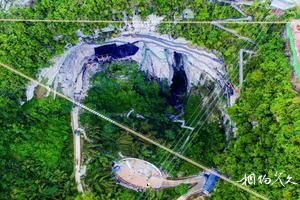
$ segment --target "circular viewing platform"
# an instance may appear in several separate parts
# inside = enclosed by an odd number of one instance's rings
[[[142,191],[150,187],[155,188],[159,188],[161,185],[162,180],[164,179],[161,172],[157,167],[150,163],[146,161],[140,159],[132,158],[125,158],[117,162],[113,162],[112,166],[112,170],[117,180],[117,182],[125,187],[138,191]],[[152,182],[154,181],[152,180],[158,180],[156,181]]]

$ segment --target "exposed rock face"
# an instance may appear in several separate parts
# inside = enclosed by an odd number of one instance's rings
[[[68,97],[75,98],[76,95],[81,95],[88,90],[88,83],[85,82],[89,80],[83,77],[84,72],[86,72],[86,65],[83,64],[88,63],[88,59],[94,54],[94,49],[95,45],[79,44],[73,47],[68,50],[61,56],[56,57],[52,60],[54,64],[51,67],[42,69],[40,72],[38,79],[40,81],[47,80],[46,85],[54,87],[55,91],[59,84],[59,88],[63,94],[67,95]],[[30,83],[28,87],[26,93],[28,101],[33,97],[33,91],[36,85]]]
[[[129,42],[134,44],[139,47],[139,51],[129,59],[135,60],[139,65],[140,70],[144,71],[151,77],[159,79],[167,79],[171,86],[174,74],[174,70],[173,66],[176,62],[174,58],[175,51],[181,58],[181,66],[183,67],[186,78],[187,91],[194,85],[203,84],[207,81],[215,82],[219,89],[214,91],[218,93],[223,90],[225,92],[232,91],[229,83],[224,65],[219,57],[215,54],[207,50],[192,46],[185,40],[181,38],[177,39],[170,38],[168,35],[163,35],[153,32],[156,26],[162,18],[157,18],[150,16],[148,21],[144,22],[138,22],[139,18],[135,16],[133,24],[120,34],[120,36],[106,41],[104,44],[110,44],[115,43],[119,45],[124,44]],[[92,44],[85,44],[81,43],[69,49],[61,56],[57,57],[53,60],[54,64],[52,67],[41,70],[38,80],[47,79],[47,85],[56,87],[60,86],[61,91],[67,96],[81,100],[83,99],[89,86],[89,77],[101,69],[101,63],[88,63],[94,57],[94,48],[98,45]],[[29,84],[27,94],[27,99],[32,98],[34,86]]]
[[[181,18],[184,19],[194,19],[194,14],[192,10],[187,8],[185,9],[184,9],[181,15]]]
[[[0,10],[2,10],[7,11],[10,7],[15,6],[25,6],[29,5],[33,3],[33,0],[0,0]]]
[[[167,35],[161,35],[155,32],[156,26],[163,19],[152,15],[144,22],[134,15],[132,24],[126,23],[118,37],[108,40],[101,45],[110,44],[114,43],[118,45],[132,43],[138,47],[138,51],[132,56],[126,58],[118,59],[120,62],[124,59],[131,59],[137,62],[140,70],[144,71],[150,76],[157,79],[167,79],[169,84],[173,90],[175,99],[174,105],[181,104],[176,99],[181,94],[187,91],[194,85],[205,85],[207,81],[215,83],[216,86],[211,95],[218,95],[222,90],[226,95],[227,99],[231,105],[231,100],[235,93],[227,77],[226,70],[221,58],[215,52],[211,52],[206,49],[200,48],[193,46],[187,41],[181,38],[174,39]],[[88,44],[84,43],[81,37],[86,37],[78,32],[80,42],[75,46],[70,47],[64,54],[53,59],[54,64],[50,67],[41,70],[38,76],[38,81],[45,81],[48,86],[60,91],[65,95],[77,101],[82,102],[88,90],[90,77],[103,69],[102,64],[109,61],[114,58],[97,58],[94,54],[94,48],[101,44]],[[74,135],[74,146],[77,151],[74,151],[75,165],[75,175],[78,191],[83,191],[83,185],[81,181],[81,176],[85,173],[83,162],[81,155],[81,143],[80,136],[81,130],[79,120],[80,107],[74,106],[72,110],[72,127]],[[33,96],[36,85],[30,82],[26,92],[27,100],[30,100]],[[182,127],[193,131],[193,128],[186,126],[184,120],[175,119],[174,122],[182,123]],[[183,145],[190,139],[188,137]]]
[[[300,80],[299,82],[297,74],[293,71],[292,76],[292,83],[294,90],[298,92],[299,94],[300,92]]]
[[[283,10],[287,10],[300,5],[300,1],[298,0],[272,0],[270,7],[273,8],[275,8]]]
[[[171,87],[174,80],[180,78],[187,92],[193,85],[206,85],[208,81],[217,85],[208,98],[210,98],[223,92],[227,100],[227,105],[231,105],[235,101],[236,94],[231,84],[228,79],[226,70],[221,58],[217,55],[218,53],[209,51],[205,49],[192,46],[189,42],[182,38],[174,39],[167,35],[161,35],[155,32],[155,26],[159,23],[162,18],[156,18],[152,16],[145,22],[139,21],[139,18],[135,16],[132,24],[128,24],[124,31],[118,37],[108,40],[101,45],[110,44],[114,43],[118,45],[132,43],[140,49],[134,55],[124,59],[131,59],[137,62],[140,70],[144,71],[153,78],[163,80],[167,80]],[[89,78],[97,72],[101,71],[103,62],[108,62],[109,60],[95,62],[94,48],[100,45],[93,44],[86,44],[80,39],[81,42],[67,50],[64,54],[53,59],[53,65],[49,68],[41,70],[38,80],[47,80],[47,85],[59,90],[64,94],[77,101],[83,101],[89,87]],[[27,100],[32,99],[35,85],[30,83],[26,92]],[[180,105],[178,101],[176,94],[174,100],[174,107]],[[180,59],[176,61],[175,55],[179,55]],[[181,88],[177,93],[182,93],[183,89]],[[223,105],[219,107],[223,110]]]
[[[151,16],[146,22],[142,21],[134,15],[132,24],[128,23],[119,36],[108,40],[100,45],[110,44],[114,43],[118,45],[132,43],[140,49],[132,56],[124,59],[131,59],[137,62],[140,70],[144,71],[153,78],[163,80],[167,80],[171,88],[175,79],[185,85],[179,90],[174,93],[174,107],[179,106],[178,112],[180,109],[180,102],[178,102],[178,94],[182,93],[186,88],[187,92],[193,85],[206,85],[208,82],[216,84],[208,99],[217,99],[213,97],[223,92],[227,100],[227,105],[231,105],[236,98],[236,93],[228,79],[226,70],[221,58],[219,57],[217,52],[213,52],[206,49],[193,46],[183,38],[174,39],[167,35],[161,35],[155,32],[155,28],[162,18]],[[67,50],[64,54],[53,59],[53,65],[47,69],[42,69],[38,77],[39,81],[47,80],[47,85],[59,90],[64,94],[77,101],[83,101],[89,87],[89,78],[97,72],[101,71],[103,62],[108,62],[110,58],[100,61],[94,56],[94,47],[100,46],[95,44],[87,44],[81,41],[83,36],[79,36],[81,42]],[[27,100],[30,100],[33,96],[35,85],[30,83],[26,92]],[[173,84],[174,90],[179,89],[179,85]],[[223,110],[223,105],[219,105],[219,109]],[[175,55],[181,58],[176,60]],[[118,60],[123,60],[124,58]]]

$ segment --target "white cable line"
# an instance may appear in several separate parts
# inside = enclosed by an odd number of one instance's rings
[[[171,147],[174,146],[174,143],[177,142],[174,148],[171,149],[173,149],[177,148],[177,147],[183,138],[187,133],[187,130],[186,132],[182,134],[181,138],[179,140],[175,140],[171,146]],[[199,111],[197,116],[196,116],[192,122],[193,123],[201,113],[205,108],[203,106],[200,111]],[[213,100],[209,105],[208,107],[211,107],[214,102],[215,104],[215,101],[218,96],[216,94]],[[207,108],[198,121],[203,120],[201,119],[205,116],[206,112],[210,109],[208,108]],[[217,99],[221,101],[219,101],[216,103],[213,109],[213,111],[215,107],[221,102],[222,98],[221,98],[222,96]],[[168,159],[170,155],[167,155],[167,157],[168,158],[164,159],[163,163]],[[249,43],[247,43],[247,44],[243,46],[244,49],[246,45],[248,49]],[[190,131],[190,134],[189,135],[193,134],[194,131]],[[210,100],[212,99],[212,94],[213,94],[212,92]],[[238,77],[237,76],[237,73],[236,76],[234,78]],[[222,92],[222,87],[221,90]],[[207,100],[208,102],[208,97]],[[198,108],[200,105],[199,103],[199,105]],[[196,126],[198,125],[197,123]],[[188,135],[187,137],[189,137]],[[223,93],[224,95],[224,92]]]
[[[199,130],[200,130],[207,120],[209,118],[210,114],[212,114],[214,110],[215,107],[211,110],[211,111],[207,116],[206,118],[198,129]],[[195,131],[193,132],[191,132],[191,136],[190,137],[194,136],[192,139],[191,138],[187,144],[191,143],[191,142],[195,137]],[[254,49],[258,44],[257,42],[256,45],[251,49]],[[183,154],[184,153],[186,149],[184,149],[181,153]],[[261,32],[257,35],[260,36],[262,32],[263,31],[259,31]],[[175,165],[173,165],[172,169],[173,171],[173,169]],[[217,105],[219,104],[217,103],[216,102],[215,106]],[[186,148],[188,148],[188,145],[186,145]],[[237,75],[238,74],[236,74],[235,79]],[[203,113],[202,118],[204,115]],[[219,100],[221,100],[220,97]]]
[[[190,147],[188,146],[195,137],[196,135],[194,134],[198,132],[193,132],[191,138],[186,146],[181,153],[182,154],[184,154],[187,149],[188,148]],[[201,130],[201,129],[205,123],[207,119],[204,121],[203,121],[201,125],[198,129],[198,131]],[[253,49],[259,44],[257,42],[255,46]],[[212,110],[208,116],[211,114],[212,114],[213,110]],[[262,31],[258,34],[261,35]],[[175,165],[172,166],[172,167],[173,168]]]
[[[202,119],[205,115],[208,110],[210,110],[213,105],[216,101],[216,100],[220,100],[221,103],[221,101],[223,96],[214,95],[213,97],[212,93],[213,94],[212,92],[211,97],[206,99],[207,101],[205,103],[212,99],[214,99],[209,103],[208,107],[207,104],[205,107],[203,106],[197,116],[193,119],[192,124],[195,120],[199,121],[198,122],[202,120]],[[183,138],[187,133],[185,133],[187,132],[183,133],[180,139],[175,141],[176,142],[177,142],[174,148],[171,149],[173,149],[177,148],[177,147],[182,140]],[[213,109],[217,106],[219,102],[217,102],[213,108],[211,109]],[[202,116],[197,120],[197,119],[202,112]],[[194,133],[192,132],[194,131],[190,131],[190,134]],[[198,124],[196,124],[195,127],[196,128]],[[205,110],[203,114],[202,111],[204,110]],[[248,43],[247,46],[249,45]],[[245,44],[244,47],[246,46]],[[237,74],[235,77],[236,78]],[[201,105],[200,103],[199,106]],[[224,95],[224,92],[223,93]]]
[[[178,144],[181,140],[177,140],[177,142]],[[201,113],[203,109],[202,109],[198,112]],[[250,45],[248,44],[246,44],[243,48],[247,45],[248,46]],[[171,145],[173,146],[176,141],[173,141],[175,142]],[[197,106],[200,107],[200,104]],[[236,77],[237,76],[233,77],[236,78]],[[194,114],[193,112],[192,116]],[[221,90],[222,92],[222,87]],[[198,114],[197,117],[199,116]],[[180,138],[182,139],[182,137]],[[247,48],[248,48],[249,47],[247,47]],[[212,95],[211,94],[211,96],[212,96]],[[207,100],[208,100],[208,99],[207,98]],[[203,102],[203,104],[204,104],[204,103]]]
[[[113,23],[124,23],[124,21],[118,20],[90,20],[70,19],[30,19],[4,18],[0,18],[0,22],[20,22],[49,23],[86,23],[90,24],[95,23],[93,24],[100,23],[108,23],[106,24]],[[221,24],[286,24],[290,22],[288,21],[222,21],[217,23]],[[194,20],[196,21],[188,21],[184,20],[180,21],[173,21],[168,20],[164,21],[159,21],[160,23],[165,24],[211,24],[215,22],[216,21],[200,21]],[[129,22],[134,23],[139,21],[130,20]]]
[[[209,118],[210,114],[214,111],[215,107],[220,103],[222,99],[216,95],[215,95],[213,100],[210,104],[209,107],[213,106],[213,104],[217,99],[217,97],[219,101],[216,103],[212,109],[211,113],[207,115],[206,119],[203,121],[205,121]],[[175,140],[171,146],[169,148],[176,149],[179,144],[179,143],[186,134],[187,130],[182,134],[180,140]],[[164,158],[166,154],[166,152],[163,157],[162,155],[162,158],[159,163],[164,163],[169,159],[170,155],[171,154],[167,154],[167,156],[168,157]],[[198,113],[196,117],[192,120],[191,125],[192,127],[192,124],[198,117],[201,113],[203,109],[203,106],[200,111]],[[206,112],[211,109],[207,108],[198,121],[202,120],[203,116],[205,116]],[[247,43],[247,44],[242,47],[245,48],[245,46],[250,47],[248,46],[252,44]],[[193,132],[194,131],[190,131],[190,134],[186,137],[190,137]],[[171,170],[169,171],[172,171],[175,165],[175,162]],[[237,73],[233,79],[235,79],[236,78],[238,74]],[[212,99],[213,94],[212,92],[210,100],[211,99]],[[167,162],[167,167],[165,168],[168,168],[170,163],[168,164]],[[144,198],[145,200],[148,196],[148,193],[145,198]],[[254,49],[257,45],[257,44],[252,48]],[[174,143],[177,141],[176,145],[174,146]],[[257,35],[260,35],[262,31],[259,31],[261,32]],[[192,115],[197,111],[195,110]],[[196,107],[200,107],[200,103],[199,105]],[[195,138],[192,139],[188,141],[191,141]],[[222,93],[222,89],[221,87],[221,91]],[[208,101],[208,97],[206,100]],[[180,150],[182,147],[178,149]],[[174,158],[173,156],[172,161]],[[192,118],[191,116],[190,120]],[[198,125],[197,123],[196,127]],[[172,147],[173,145],[174,147]],[[163,162],[162,160],[163,158]],[[238,61],[238,58],[237,59]],[[224,92],[223,93],[224,95]],[[184,143],[185,145],[185,142]]]
[[[92,109],[74,100],[59,92],[56,92],[56,95],[71,102],[87,111],[88,111],[92,113],[106,121],[111,123],[124,130],[139,138],[160,148],[182,159],[191,164],[219,177],[225,181],[226,181],[255,196],[262,199],[267,200],[268,198],[238,183],[214,171],[199,163],[192,160],[169,148],[168,148],[136,131],[131,129],[128,127]],[[46,89],[50,92],[54,93],[56,91],[55,90],[34,79],[15,69],[7,65],[0,62],[0,66],[28,80],[33,82],[38,85]]]
[[[259,36],[261,35],[262,31],[259,32],[259,34],[257,34]],[[253,49],[259,44],[257,42],[256,45],[253,47]],[[236,76],[234,78],[236,78],[237,77],[237,73]],[[216,105],[218,105],[216,104]],[[270,28],[270,27],[269,27]],[[268,30],[269,30],[269,29]],[[248,46],[248,45],[247,46]],[[248,47],[247,47],[248,48]]]

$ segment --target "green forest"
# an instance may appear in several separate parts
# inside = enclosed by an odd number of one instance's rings
[[[54,99],[52,95],[46,98],[38,96],[26,103],[25,90],[27,81],[1,68],[0,73],[0,131],[1,135],[0,144],[0,199],[133,199],[175,199],[187,190],[185,185],[172,189],[157,191],[149,191],[139,194],[115,184],[110,167],[112,161],[119,159],[118,152],[122,152],[125,156],[136,157],[150,161],[175,176],[183,176],[198,173],[199,169],[171,156],[151,145],[142,141],[86,112],[81,113],[81,121],[93,142],[84,144],[84,156],[87,160],[88,170],[84,181],[89,191],[81,196],[76,190],[73,171],[73,145],[70,118],[71,103],[59,98]],[[227,25],[240,33],[254,40],[256,44],[247,43],[209,24],[162,24],[159,28],[159,32],[169,34],[174,38],[182,37],[201,47],[217,50],[223,57],[232,81],[237,84],[238,49],[249,48],[256,50],[256,55],[250,58],[245,66],[245,80],[240,97],[235,105],[227,110],[237,127],[237,132],[227,146],[224,133],[219,123],[220,112],[216,109],[208,123],[196,129],[196,137],[184,155],[196,161],[215,168],[235,181],[241,180],[244,175],[253,172],[257,175],[266,174],[273,178],[276,172],[283,172],[283,179],[289,175],[299,184],[300,164],[300,97],[292,88],[290,80],[292,70],[286,52],[284,33],[285,25],[271,24]],[[136,63],[128,61],[120,63],[112,63],[106,66],[105,72],[97,74],[92,80],[93,84],[85,101],[86,105],[129,126],[170,147],[185,133],[178,125],[167,120],[166,114],[174,114],[175,109],[167,103],[169,88],[165,82],[150,81],[146,75],[139,71]],[[195,11],[195,20],[208,20],[241,17],[232,7],[203,0],[185,1],[163,1],[159,0],[143,1],[57,0],[58,1],[40,0],[34,2],[33,7],[13,8],[6,12],[0,12],[0,18],[61,19],[83,19],[122,20],[122,10],[131,16],[136,6],[140,15],[144,18],[150,14],[165,16],[165,20],[174,20],[186,7]],[[76,30],[80,29],[89,35],[93,29],[107,27],[106,23],[93,23],[87,24],[67,23],[0,22],[0,62],[7,64],[35,78],[39,70],[51,65],[50,59],[64,52],[66,44],[77,44]],[[256,191],[272,199],[300,199],[300,190],[298,185],[289,184],[283,187],[279,184],[249,186]],[[256,20],[284,20],[300,17],[300,12],[295,9],[287,12],[278,19],[274,18],[266,6],[255,4],[249,7],[243,7],[244,11]],[[227,183],[220,181],[209,199],[255,199],[250,195]],[[207,92],[203,88],[195,87],[183,98],[185,107],[185,119],[193,125],[197,124],[199,118],[191,122],[194,111],[202,100],[199,94]],[[119,33],[115,32],[102,34],[98,43]],[[127,118],[126,113],[133,108],[134,112]],[[136,118],[137,113],[143,115],[145,119]],[[254,128],[253,122],[258,123]]]
[[[161,91],[159,84],[155,81],[151,81],[147,80],[146,75],[138,71],[138,67],[136,63],[114,63],[107,66],[104,73],[100,73],[94,77],[92,86],[85,101],[87,106],[100,111],[110,117],[116,119],[120,122],[142,133],[149,137],[167,144],[175,141],[176,135],[181,129],[179,125],[171,122],[167,117],[166,113],[175,113],[174,109],[169,105],[165,97],[168,95],[168,89]],[[86,159],[91,158],[88,163],[88,173],[85,181],[98,198],[103,199],[134,199],[139,195],[120,186],[116,186],[115,181],[111,174],[111,162],[120,159],[117,152],[121,152],[125,156],[136,157],[150,161],[154,163],[159,164],[165,153],[149,144],[139,140],[109,123],[100,120],[88,112],[84,112],[81,117],[81,122],[85,128],[92,142],[85,145],[85,150]],[[165,199],[173,199],[180,194],[176,189],[163,194],[154,194],[157,199],[160,195]],[[135,109],[128,117],[126,116],[131,109]],[[190,168],[185,168],[186,173],[190,172]],[[168,167],[170,163],[164,162],[165,166]],[[137,116],[137,114],[143,115],[143,118]]]

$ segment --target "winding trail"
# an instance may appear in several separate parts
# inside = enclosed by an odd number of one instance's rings
[[[247,37],[241,35],[236,31],[232,29],[226,28],[223,24],[226,22],[239,22],[252,21],[252,17],[247,15],[240,7],[240,5],[252,5],[253,2],[241,1],[235,1],[217,0],[220,2],[226,3],[228,4],[240,13],[240,14],[244,16],[245,17],[237,18],[230,18],[219,20],[213,20],[211,24],[221,29],[234,35],[240,39],[254,44],[255,42],[251,39]]]
[[[251,50],[244,49],[240,49],[239,52],[239,86],[241,89],[244,79],[243,71],[244,71],[243,67],[245,63],[244,58],[244,53],[250,54],[251,55],[255,54],[255,52]]]

